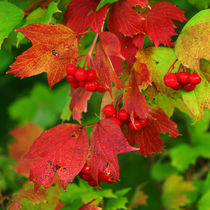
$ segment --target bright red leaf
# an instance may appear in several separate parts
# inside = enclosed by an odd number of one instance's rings
[[[117,155],[121,153],[126,153],[132,151],[139,150],[129,145],[120,128],[116,123],[109,119],[104,119],[99,121],[93,129],[93,130],[90,137],[90,158],[89,163],[92,176],[95,181],[98,182],[98,172],[103,171],[107,168],[107,164],[110,172],[110,173],[114,180],[118,180],[119,178],[119,167],[118,162]]]
[[[118,89],[124,87],[123,83],[119,81],[118,77],[117,72],[122,71],[118,69],[119,70],[114,69],[114,65],[113,65],[110,57],[114,56],[119,58],[123,58],[123,57],[121,53],[121,48],[119,40],[116,35],[110,32],[102,32],[100,35],[100,40],[97,46],[96,45],[94,60],[95,68],[97,72],[99,79],[104,87],[108,88],[111,93],[112,87],[112,81]],[[115,65],[116,68],[119,65]]]
[[[71,102],[69,106],[70,110],[72,111],[73,117],[76,120],[81,123],[81,118],[82,112],[86,112],[87,110],[88,101],[91,97],[92,96],[92,92],[87,91],[83,88],[79,88],[75,89],[73,88],[72,87],[70,96],[72,97]]]
[[[141,20],[140,25],[141,25],[140,30],[147,34],[150,40],[157,46],[161,43],[165,45],[166,45],[170,46],[171,38],[172,36],[176,35],[175,29],[176,27],[172,21],[171,19],[180,21],[181,22],[185,21],[186,19],[184,15],[184,12],[171,3],[167,2],[161,2],[155,4],[151,6],[151,9],[148,9],[144,12],[140,14],[146,19],[142,21]]]
[[[92,30],[98,33],[100,32],[103,25],[109,8],[106,6],[102,7],[100,10],[96,11],[96,9],[99,3],[99,0],[72,0],[67,9],[65,15],[65,19],[67,22],[67,26],[71,28],[73,30],[78,33],[84,32],[86,29],[88,25],[89,25]]]
[[[55,24],[55,25],[40,23],[34,23],[36,24],[31,24],[23,28],[17,29],[16,31],[23,33],[26,37],[32,41],[32,47],[27,50],[17,57],[16,61],[10,66],[12,68],[7,72],[13,74],[22,78],[28,77],[47,72],[48,81],[50,88],[55,84],[64,78],[66,74],[65,69],[69,63],[73,63],[76,57],[78,57],[78,42],[75,34],[72,30],[65,26],[60,24]]]
[[[134,67],[134,68],[130,74],[126,85],[127,85],[123,93],[123,106],[126,111],[130,114],[134,113],[135,112],[139,117],[144,119],[148,117],[149,115],[149,111],[150,109],[146,106],[145,102],[145,97],[141,92],[139,88],[139,86],[143,84],[143,82],[150,83],[149,76],[149,72],[146,65],[142,63],[136,63]]]
[[[17,127],[10,132],[10,134],[13,138],[17,139],[17,141],[9,145],[9,149],[10,155],[15,161],[16,159],[17,164],[15,168],[15,169],[17,172],[17,173],[27,177],[29,176],[29,170],[32,164],[33,160],[25,159],[24,160],[24,155],[28,152],[31,146],[35,139],[39,137],[42,132],[42,129],[38,126],[35,124],[27,122],[24,126],[18,127]]]
[[[147,0],[121,0],[115,3],[114,3],[112,8],[110,14],[108,22],[108,27],[110,31],[116,33],[114,34],[118,34],[118,32],[120,32],[125,36],[126,36],[132,37],[137,34],[141,31],[140,23],[143,19],[142,16],[135,11],[135,7],[138,5],[142,7],[143,7],[147,4]]]
[[[151,114],[152,118],[148,118],[148,125],[140,130],[141,131],[133,131],[129,129],[127,127],[123,129],[124,133],[131,145],[135,144],[136,143],[140,149],[139,153],[143,155],[148,155],[162,151],[164,148],[164,143],[162,139],[160,138],[160,134],[163,134],[168,132],[170,136],[174,138],[180,135],[177,129],[177,125],[172,121],[171,121],[165,113],[159,108],[156,108],[151,110],[150,114]]]
[[[37,189],[42,185],[46,188],[48,188],[52,182],[54,177],[57,172],[61,184],[64,189],[68,183],[73,181],[74,177],[80,172],[87,158],[89,143],[88,137],[87,133],[85,129],[79,125],[65,123],[57,126],[48,130],[44,131],[39,138],[35,141],[26,157],[27,158],[40,158],[36,160],[31,168],[30,175],[30,180],[34,182],[35,186],[35,189]]]

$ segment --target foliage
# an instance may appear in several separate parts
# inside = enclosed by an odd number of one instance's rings
[[[209,76],[210,72],[209,63],[209,1],[179,0],[166,1],[156,0],[49,0],[30,0],[10,1],[0,0],[0,84],[1,104],[0,114],[1,118],[0,181],[0,202],[2,209],[82,209],[104,210],[130,209],[188,209],[209,210],[210,190],[210,150],[209,131],[210,107]],[[176,73],[182,71],[197,72],[202,81],[192,91],[176,90],[166,86],[163,77],[169,73]],[[93,84],[91,78],[83,81],[82,77],[70,76],[68,68],[73,65],[75,69],[84,68],[88,76],[89,69],[94,69],[97,77],[94,81],[97,91],[91,91],[86,88],[87,83]],[[107,104],[112,106],[111,116],[106,115],[105,108]],[[126,114],[125,119],[120,119],[119,110],[123,110]],[[70,82],[70,89],[67,83],[73,77],[74,82]],[[84,166],[88,166],[88,177]],[[97,90],[100,84],[102,91]],[[11,74],[22,79],[14,78]],[[67,81],[62,80],[66,77]]]

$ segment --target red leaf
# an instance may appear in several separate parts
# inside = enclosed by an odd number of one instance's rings
[[[108,7],[106,6],[102,7],[99,11],[96,11],[97,5],[98,7],[99,1],[97,0],[72,0],[67,9],[65,15],[65,20],[69,20],[67,22],[67,26],[71,28],[73,30],[78,33],[84,32],[86,29],[88,25],[89,25],[92,30],[98,33],[100,32],[103,25],[108,11]]]
[[[31,169],[30,175],[30,179],[35,183],[35,189],[38,189],[42,184],[45,188],[49,187],[57,171],[62,187],[65,189],[67,184],[73,181],[74,177],[80,172],[87,158],[89,142],[86,130],[79,125],[73,124],[69,124],[65,123],[57,126],[48,130],[44,131],[39,138],[35,141],[26,157],[27,158],[35,158],[40,157],[34,163]]]
[[[64,25],[58,24],[53,25],[41,23],[34,23],[36,24],[31,24],[23,28],[18,29],[17,31],[23,33],[26,37],[32,41],[32,47],[22,53],[22,55],[18,56],[16,61],[10,66],[12,68],[7,72],[13,74],[22,78],[33,76],[45,72],[47,72],[48,81],[50,88],[55,84],[64,78],[66,74],[65,69],[68,64],[73,62],[78,55],[78,45],[76,35],[73,31]]]
[[[136,12],[134,8],[138,5],[142,6],[143,7],[147,4],[147,0],[121,0],[116,3],[113,6],[111,10],[108,22],[108,27],[110,31],[116,33],[117,35],[119,31],[120,32],[125,36],[129,36],[131,37],[137,34],[141,31],[140,23],[143,19],[141,15]]]
[[[89,163],[92,176],[95,181],[98,182],[98,174],[100,171],[104,171],[107,167],[107,163],[112,176],[114,180],[118,180],[119,178],[119,167],[117,157],[118,154],[137,150],[136,148],[132,147],[129,145],[120,128],[116,123],[109,119],[104,119],[99,121],[93,129],[90,138],[91,149],[90,150],[90,158]]]
[[[15,161],[16,159],[17,164],[15,168],[15,169],[17,172],[17,173],[27,177],[29,176],[29,168],[31,167],[33,160],[24,159],[24,156],[28,151],[35,139],[39,137],[42,131],[42,129],[38,126],[35,124],[27,122],[24,126],[18,127],[17,127],[10,132],[10,135],[14,138],[18,140],[10,145],[9,144],[9,149],[10,155]]]
[[[73,114],[73,118],[79,122],[81,123],[81,118],[82,112],[86,112],[87,110],[87,105],[88,101],[91,97],[92,96],[92,92],[86,91],[84,88],[80,88],[74,89],[72,87],[70,96],[72,97],[71,102],[69,107]]]
[[[177,20],[182,22],[186,20],[185,15],[184,17],[184,12],[171,3],[167,2],[161,2],[155,4],[151,6],[151,9],[147,9],[144,13],[141,13],[142,17],[146,19],[140,22],[141,27],[141,31],[144,31],[148,36],[151,41],[154,42],[155,46],[157,46],[161,43],[170,46],[171,37],[177,34],[176,33],[174,29],[176,28],[176,27],[171,20],[172,19]]]
[[[164,147],[164,143],[162,139],[160,138],[160,134],[163,134],[168,132],[170,136],[174,138],[180,135],[177,129],[177,125],[172,121],[168,118],[168,117],[160,108],[153,109],[150,113],[153,118],[148,118],[149,121],[147,126],[143,128],[139,131],[131,131],[130,129],[126,128],[123,129],[124,133],[131,145],[135,144],[136,143],[140,149],[139,153],[143,155],[148,155],[162,151]]]
[[[119,79],[116,72],[118,72],[121,70],[115,70],[110,58],[110,56],[116,56],[114,57],[124,58],[121,54],[121,48],[120,43],[116,35],[110,32],[102,32],[100,35],[100,40],[95,50],[95,55],[94,60],[95,68],[98,74],[99,80],[101,81],[102,85],[108,88],[111,93],[112,87],[112,81],[118,89],[124,87],[123,83],[119,81]],[[117,65],[114,66],[117,67]]]
[[[149,72],[146,65],[142,63],[138,63],[130,74],[127,82],[127,86],[124,90],[123,97],[123,105],[125,110],[130,114],[134,112],[141,118],[145,119],[146,118],[149,116],[149,111],[150,109],[146,106],[145,101],[145,97],[141,92],[139,88],[139,85],[142,85],[143,82],[150,83],[149,76]]]

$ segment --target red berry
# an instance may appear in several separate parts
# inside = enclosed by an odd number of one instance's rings
[[[73,82],[69,84],[71,85],[70,86],[73,88],[78,88],[79,86],[77,82]]]
[[[93,187],[94,187],[98,186],[96,182],[93,180],[89,181],[88,180],[88,184]]]
[[[84,81],[79,81],[78,83],[79,87],[85,87],[86,82]]]
[[[79,175],[81,179],[82,179],[86,181],[91,181],[92,179],[92,177],[90,175],[81,173]]]
[[[119,120],[115,117],[111,117],[110,119],[114,121],[114,122],[120,126],[121,126],[121,121]]]
[[[85,88],[87,91],[91,91],[92,92],[96,90],[98,82],[97,84],[97,81],[89,81],[85,83]]]
[[[136,130],[134,131],[141,130],[142,126],[140,120],[134,120],[134,125],[131,120],[128,125],[128,127],[132,130]]]
[[[175,75],[177,75],[177,79],[180,84],[187,84],[189,81],[189,73],[187,72],[180,72]],[[175,88],[177,86],[176,84]]]
[[[133,115],[134,120],[135,119],[138,119],[138,116],[136,112],[134,110]]]
[[[97,91],[100,93],[104,93],[106,90],[99,82],[96,90]]]
[[[129,115],[123,108],[121,111],[120,109],[117,113],[117,115],[119,120],[124,121],[128,120],[129,116]]]
[[[109,174],[105,172],[99,172],[98,178],[100,182],[109,182],[107,181],[111,178]]]
[[[115,180],[114,179],[110,177],[110,179],[106,182],[110,184],[115,183]]]
[[[146,127],[148,124],[148,120],[146,119],[139,119],[140,122],[142,127]]]
[[[164,82],[167,87],[172,87],[176,86],[177,82],[177,78],[175,73],[167,73],[164,77]]]
[[[66,68],[66,73],[69,75],[74,75],[77,69],[77,67],[75,65],[71,64],[69,64]]]
[[[90,167],[86,164],[85,164],[82,169],[82,173],[88,175],[90,175]]]
[[[87,79],[88,81],[92,81],[96,79],[97,79],[97,75],[95,70],[90,69],[90,70],[87,71]]]
[[[67,77],[66,78],[69,83],[76,83],[77,81],[73,75],[67,75]]]
[[[201,80],[200,76],[196,73],[192,73],[189,77],[189,80],[190,84],[195,85],[200,83],[201,81]]]
[[[107,118],[114,117],[112,116],[116,114],[115,107],[113,105],[110,104],[105,106],[104,105],[103,112]]]
[[[80,68],[76,70],[75,74],[75,78],[79,81],[83,81],[87,79],[87,72],[84,70],[86,69]]]
[[[183,87],[182,86],[178,81],[176,85],[177,86],[175,86],[171,88],[175,90],[179,90]]]
[[[191,91],[195,89],[196,87],[197,86],[190,83],[186,84],[182,87],[187,91]]]

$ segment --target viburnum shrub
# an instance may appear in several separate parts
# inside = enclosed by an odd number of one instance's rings
[[[29,77],[46,72],[49,86],[51,88],[65,77],[70,84],[70,92],[71,100],[69,106],[75,123],[63,123],[44,131],[35,141],[25,157],[34,160],[30,170],[30,180],[34,182],[36,191],[42,184],[46,189],[54,182],[55,174],[59,177],[60,184],[65,190],[68,183],[72,182],[77,175],[91,186],[98,186],[100,182],[114,183],[119,180],[118,154],[136,151],[141,155],[147,156],[164,150],[164,142],[159,135],[169,133],[170,138],[175,138],[180,135],[176,123],[169,119],[171,115],[167,113],[167,109],[172,109],[172,113],[175,107],[190,114],[197,122],[202,116],[205,109],[209,106],[208,97],[202,97],[207,90],[208,84],[205,71],[200,71],[200,58],[209,60],[209,54],[199,51],[205,43],[203,33],[199,34],[201,40],[198,40],[198,31],[202,31],[204,21],[189,21],[184,27],[180,35],[172,40],[172,36],[176,36],[175,23],[187,21],[183,11],[170,2],[159,2],[150,5],[147,0],[129,0],[109,1],[113,4],[101,4],[99,0],[72,0],[67,7],[62,24],[33,23],[16,30],[26,36],[32,43],[32,47],[22,53],[10,67],[9,73],[22,78]],[[87,125],[81,120],[83,112],[88,112],[88,102],[94,92],[104,95],[100,107],[100,115],[97,122]],[[95,36],[87,53],[79,53],[78,46],[82,45],[87,34],[95,32]],[[157,95],[168,98],[167,107],[155,99]],[[93,127],[91,134],[87,135],[86,127]],[[150,40],[150,46],[146,47],[144,42]],[[201,15],[197,18],[206,18]],[[168,47],[157,47],[163,45]],[[177,62],[179,67],[175,68]],[[176,99],[179,104],[175,103]]]

